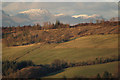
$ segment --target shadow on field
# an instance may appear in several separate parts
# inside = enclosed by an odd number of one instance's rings
[[[55,72],[54,72],[47,75],[47,76],[51,76],[62,72],[65,70],[60,70]]]

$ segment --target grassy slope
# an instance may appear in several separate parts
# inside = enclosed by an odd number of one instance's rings
[[[68,78],[81,77],[81,76],[84,77],[84,76],[87,77],[92,78],[90,77],[95,77],[98,73],[102,76],[104,72],[104,71],[108,71],[109,72],[113,74],[111,75],[113,75],[117,74],[118,68],[118,62],[110,62],[112,63],[100,64],[87,66],[75,67],[68,68],[64,70],[64,71],[59,73],[58,71],[58,74],[54,73],[50,74],[51,75],[44,78],[63,78],[63,76],[66,76]]]
[[[91,60],[96,58],[97,57],[102,56],[106,57],[105,56],[117,55],[118,51],[117,49],[118,41],[118,36],[114,34],[110,35],[97,35],[89,36],[78,38],[74,40],[68,42],[57,44],[36,44],[32,46],[21,47],[17,47],[3,48],[3,60],[9,59],[10,60],[15,60],[16,58],[20,58],[17,60],[32,60],[34,63],[39,64],[45,64],[50,63],[55,59],[65,59],[63,60],[74,62],[86,60]]]

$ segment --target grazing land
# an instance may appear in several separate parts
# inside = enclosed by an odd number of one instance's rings
[[[118,32],[118,27],[116,22],[112,22],[106,21],[107,22],[95,23],[84,23],[72,26],[68,24],[63,24],[59,22],[56,22],[56,24],[52,24],[42,27],[40,25],[17,27],[7,27],[3,28],[3,39],[2,44],[3,42],[2,51],[2,55],[4,70],[3,68],[4,76],[5,77],[23,77],[21,76],[28,73],[30,73],[24,77],[29,78],[39,78],[43,77],[48,78],[60,78],[65,77],[69,78],[80,77],[97,77],[97,74],[103,75],[105,71],[109,71],[109,75],[106,76],[109,77],[116,77],[117,75],[117,66],[120,59],[118,59],[118,39],[119,41]]]
[[[17,59],[18,61],[25,60],[32,60],[34,63],[39,64],[44,64],[51,63],[53,60],[58,59],[63,59],[67,61],[73,62],[77,62],[81,61],[90,60],[94,59],[98,57],[104,57],[117,56],[118,54],[118,35],[116,34],[112,34],[110,35],[97,35],[87,36],[79,38],[76,39],[68,42],[58,44],[52,43],[54,44],[45,44],[43,43],[39,44],[29,45],[21,47],[22,46],[12,47],[7,47],[3,48],[3,60],[15,60]]]

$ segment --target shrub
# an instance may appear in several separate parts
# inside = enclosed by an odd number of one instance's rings
[[[103,75],[103,78],[111,78],[112,76],[112,74],[107,71],[105,71]]]
[[[29,66],[33,66],[35,64],[31,61],[22,61],[18,62],[14,61],[10,61],[6,60],[7,61],[3,61],[2,64],[2,72],[4,76],[5,74],[5,76],[10,74],[11,73],[16,72],[16,71]]]
[[[68,63],[63,60],[55,59],[52,63],[52,65],[54,68],[59,70],[60,69],[65,68],[69,65],[66,64]]]

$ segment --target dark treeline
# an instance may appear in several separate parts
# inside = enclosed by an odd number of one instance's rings
[[[19,27],[21,26],[15,27],[3,27],[2,30],[2,36],[4,45],[9,47],[10,46],[19,46],[31,44],[36,43],[42,42],[49,43],[59,43],[68,41],[75,38],[87,35],[102,34],[102,35],[105,34],[111,34],[118,33],[118,32],[117,28],[118,29],[117,25],[118,27],[118,22],[116,21],[98,21],[95,23],[82,23],[72,26],[71,26],[68,24],[64,24],[58,21],[57,20],[55,24],[53,24],[49,22],[44,23],[43,27],[42,25],[41,27],[39,24],[31,26],[32,25],[25,26]]]
[[[57,59],[52,62],[53,63],[49,64],[41,65],[43,64],[39,65],[33,65],[35,64],[31,61],[22,61],[18,62],[14,61],[4,61],[2,62],[3,70],[2,69],[3,73],[3,77],[12,77],[14,76],[16,78],[24,78],[22,77],[29,78],[38,78],[49,75],[51,73],[63,70],[66,68],[80,66],[84,66],[97,64],[101,64],[115,61],[120,61],[117,57],[113,57],[111,58],[96,58],[95,60],[91,61],[86,61],[74,63],[66,62],[67,61]],[[29,75],[26,74],[29,74],[27,73],[31,73]],[[22,74],[25,74],[27,75],[22,76],[24,75]]]
[[[3,61],[2,64],[2,75],[5,76],[11,74],[9,73],[13,73],[16,72],[16,71],[29,66],[33,66],[34,65],[32,61],[24,61],[18,62],[14,61],[10,61],[6,60],[8,61]]]

